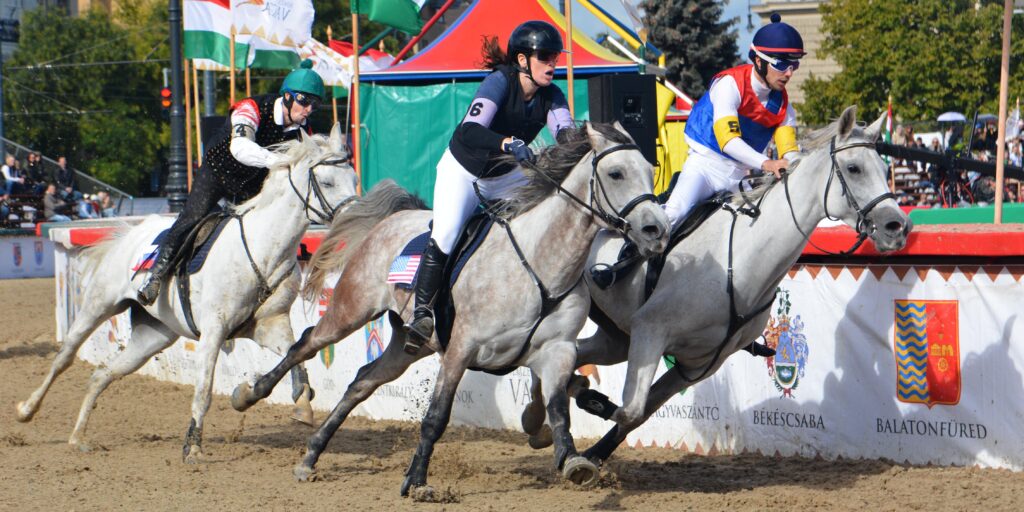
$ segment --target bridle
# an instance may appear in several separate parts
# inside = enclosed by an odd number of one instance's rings
[[[307,220],[314,221],[309,212],[311,212],[318,216],[323,224],[330,224],[336,212],[347,203],[355,199],[356,195],[348,197],[336,206],[332,207],[326,198],[314,173],[316,168],[323,165],[332,166],[339,166],[350,162],[351,158],[345,157],[343,158],[326,158],[309,167],[307,189],[305,196],[298,190],[292,178],[292,167],[290,166],[288,172],[289,183],[298,198],[303,201]],[[310,199],[313,194],[319,204],[319,208],[311,204]]]
[[[840,219],[831,215],[828,206],[828,197],[834,178],[838,178],[842,191],[848,205],[857,215],[856,230],[859,236],[852,247],[839,253],[829,251],[818,246],[811,240],[809,234],[803,230],[796,217],[790,194],[788,183],[789,172],[785,174],[782,179],[789,208],[794,224],[805,240],[816,249],[828,255],[849,255],[856,251],[870,235],[874,233],[876,227],[867,217],[876,205],[887,199],[895,199],[895,195],[891,192],[886,192],[869,201],[864,207],[860,207],[850,190],[843,173],[839,166],[836,156],[839,152],[854,148],[862,147],[874,150],[876,146],[873,142],[856,142],[836,147],[836,138],[834,135],[830,142],[830,156],[832,164],[830,174],[823,195],[823,203],[826,218],[836,221]]]
[[[599,163],[604,157],[616,152],[626,150],[641,150],[636,144],[620,144],[595,154],[592,160],[592,173],[590,179],[590,193],[589,204],[567,190],[543,171],[537,170],[539,174],[551,181],[557,190],[599,218],[612,229],[625,236],[632,230],[630,223],[625,218],[638,206],[643,203],[649,201],[657,203],[657,198],[653,193],[640,194],[632,199],[618,211],[609,212],[597,199],[597,189],[599,188],[606,204],[611,205],[606,188],[597,172]]]

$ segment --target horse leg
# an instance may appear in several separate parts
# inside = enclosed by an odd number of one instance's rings
[[[421,350],[415,355],[409,355],[403,349],[406,336],[400,320],[392,322],[393,329],[390,342],[381,357],[363,366],[359,371],[341,399],[328,417],[314,434],[309,438],[304,458],[292,471],[298,481],[307,481],[315,479],[315,465],[332,437],[353,409],[365,400],[382,385],[398,378],[415,362],[431,354],[430,350]]]
[[[238,385],[232,394],[231,403],[232,407],[239,411],[244,411],[259,401],[269,396],[275,386],[294,366],[315,356],[319,350],[342,339],[364,325],[375,316],[372,310],[363,311],[365,313],[344,319],[335,301],[327,313],[316,325],[305,330],[298,341],[290,347],[280,362],[272,369],[258,379],[254,385],[244,382]]]
[[[591,462],[578,454],[572,437],[569,431],[570,424],[567,388],[569,378],[575,368],[576,354],[575,340],[546,342],[536,357],[537,362],[535,372],[541,377],[543,393],[545,399],[555,447],[555,466],[562,471],[565,478],[579,485],[586,486],[595,482],[598,476],[598,468]]]
[[[521,418],[521,424],[524,431],[529,436],[528,441],[530,447],[534,449],[542,449],[552,445],[553,441],[551,428],[545,424],[546,414],[542,391],[542,382],[535,372],[531,372],[531,388],[530,392],[531,400],[524,409]]]
[[[191,410],[191,418],[189,426],[186,432],[183,448],[183,462],[187,464],[197,464],[202,454],[201,450],[203,422],[211,402],[214,376],[218,356],[226,336],[223,327],[218,325],[205,328],[198,345],[200,362]]]
[[[592,336],[578,341],[576,364],[577,368],[589,364],[608,366],[620,363],[627,360],[630,344],[629,338],[621,333],[612,334],[599,327]]]
[[[85,436],[89,417],[100,394],[115,380],[135,372],[154,355],[172,344],[177,338],[176,334],[139,307],[132,310],[132,335],[127,347],[108,364],[97,367],[91,376],[87,392],[82,404],[76,424],[68,443],[84,451],[89,451],[89,447],[85,440]]]
[[[632,431],[644,421],[644,411],[659,362],[664,351],[665,339],[658,322],[634,322],[633,342],[629,345],[628,360],[622,405],[607,418]]]
[[[443,434],[449,421],[456,391],[467,367],[466,358],[460,354],[450,346],[443,359],[429,407],[421,425],[421,439],[408,469],[400,490],[401,496],[407,496],[411,488],[423,487],[427,485],[427,476],[429,461],[437,441]]]
[[[629,433],[641,424],[670,399],[688,386],[683,381],[678,372],[670,370],[660,377],[651,389],[646,402],[642,421],[634,427],[627,427],[620,425],[616,425],[593,446],[584,451],[583,456],[592,461],[601,464],[609,458],[612,453],[626,438]]]
[[[288,349],[287,345],[294,336],[287,310],[283,313],[258,319],[254,331],[254,339],[260,345],[269,349],[279,355],[284,355]],[[301,363],[292,368],[293,401],[295,405],[292,411],[291,419],[310,426],[314,425],[314,416],[311,404],[312,390],[308,383],[308,377]]]
[[[74,361],[76,353],[92,332],[102,323],[111,317],[125,310],[129,302],[115,302],[103,297],[95,297],[89,296],[83,303],[82,307],[68,331],[64,341],[53,361],[49,372],[40,387],[33,392],[27,400],[18,403],[16,407],[16,419],[20,422],[29,422],[38,410],[50,387],[58,376],[68,369]],[[98,295],[97,292],[89,295]]]

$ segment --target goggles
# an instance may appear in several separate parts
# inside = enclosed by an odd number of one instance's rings
[[[751,48],[757,56],[769,64],[774,70],[784,73],[788,71],[794,71],[798,69],[800,65],[799,59],[784,59],[774,58],[767,55],[751,45]]]
[[[310,107],[315,110],[319,106],[320,100],[317,96],[311,95],[299,92],[293,92],[292,94],[295,102],[304,107]]]

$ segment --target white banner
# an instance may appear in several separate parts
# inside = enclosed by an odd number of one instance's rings
[[[236,34],[242,35],[249,34],[257,36],[272,44],[293,48],[303,45],[311,36],[311,29],[314,18],[315,11],[311,0],[231,0],[232,12]]]
[[[891,459],[900,462],[1024,469],[1024,446],[1019,441],[1020,418],[1024,416],[1024,320],[1020,314],[1024,293],[1020,280],[1024,267],[943,267],[890,265],[861,267],[804,266],[792,271],[782,283],[765,339],[779,351],[774,359],[755,358],[743,351],[733,355],[716,375],[671,400],[626,440],[630,446],[668,446],[699,454],[756,452],[764,454]],[[452,419],[458,424],[517,429],[523,405],[529,401],[529,372],[520,369],[502,378],[468,371],[459,389]],[[332,409],[360,367],[379,356],[388,344],[391,327],[383,319],[372,322],[306,363],[316,394],[313,406],[322,412]],[[353,413],[379,419],[420,420],[427,406],[440,363],[435,355],[417,363],[398,380],[381,387]],[[218,362],[215,391],[222,394],[272,368],[280,358],[244,339],[226,348]],[[196,369],[195,342],[183,339],[140,371],[170,381],[193,384]],[[102,324],[78,355],[96,365],[112,358],[131,336],[127,314]],[[58,248],[58,336],[63,337],[79,295],[75,252]],[[620,403],[625,364],[588,371],[593,386]],[[600,437],[613,425],[572,407],[572,432],[579,437]],[[314,323],[327,305],[296,302],[291,313],[296,334]],[[287,378],[270,397],[274,403],[291,403]]]

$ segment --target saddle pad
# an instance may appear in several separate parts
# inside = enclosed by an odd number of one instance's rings
[[[206,260],[213,245],[226,225],[233,218],[225,216],[219,219],[216,226],[213,230],[202,243],[194,252],[188,263],[186,270],[188,274],[195,274],[201,269]]]
[[[134,259],[135,263],[130,270],[135,272],[147,270],[150,270],[155,262],[159,249],[161,243],[169,230],[169,228],[159,232],[149,245],[141,247],[138,255]]]
[[[439,342],[443,349],[447,348],[456,314],[455,305],[451,299],[451,289],[455,284],[466,264],[487,236],[494,222],[490,217],[483,213],[479,213],[470,218],[448,262],[446,270],[448,286],[443,286],[438,292],[434,308],[435,316],[435,327]]]
[[[387,283],[394,284],[398,287],[406,290],[411,289],[418,269],[423,252],[430,238],[430,232],[428,231],[418,235],[408,242],[401,252],[393,261],[389,269],[387,279]]]

